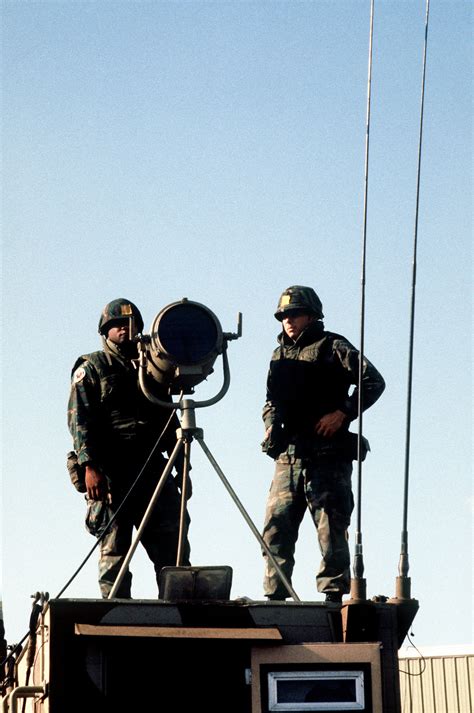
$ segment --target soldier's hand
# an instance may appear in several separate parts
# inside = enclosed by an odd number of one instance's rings
[[[107,484],[105,476],[99,471],[92,466],[86,464],[85,469],[85,483],[88,497],[93,500],[101,500],[107,495]]]
[[[325,437],[331,437],[340,429],[347,417],[345,413],[339,410],[324,415],[315,425],[315,432],[319,435]]]

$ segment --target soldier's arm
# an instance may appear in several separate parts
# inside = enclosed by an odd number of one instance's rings
[[[100,387],[92,366],[87,362],[83,362],[73,371],[68,407],[68,426],[73,439],[73,444],[80,464],[95,463],[97,459],[97,447],[99,442],[98,421],[98,416],[100,405]]]
[[[334,358],[338,359],[343,367],[348,373],[351,383],[356,387],[341,406],[341,410],[345,413],[350,420],[356,419],[358,415],[359,381],[359,351],[346,340],[341,338],[334,341],[333,346],[333,352]],[[385,382],[382,376],[370,361],[364,357],[362,371],[362,406],[364,411],[375,403],[384,391],[385,387]]]
[[[283,441],[284,434],[282,428],[284,424],[280,406],[277,400],[273,400],[272,385],[272,377],[270,368],[267,380],[267,386],[266,401],[263,408],[262,415],[265,427],[265,432],[263,441],[261,445],[263,451],[273,458],[277,457],[286,447]]]
[[[267,401],[263,407],[262,416],[264,423],[266,431],[270,430],[276,419],[276,408],[272,402]]]
[[[104,498],[107,492],[107,481],[99,466],[96,450],[99,439],[99,435],[97,427],[97,419],[100,399],[99,395],[100,387],[94,371],[90,364],[84,362],[75,369],[73,373],[68,408],[68,424],[79,463],[85,466],[85,484],[88,497],[94,500],[100,500]]]
[[[336,410],[336,411],[326,414],[318,420],[315,426],[315,432],[319,435],[328,438],[333,436],[341,427],[347,419],[348,417],[346,413],[340,410]]]
[[[107,481],[103,473],[99,470],[91,463],[86,463],[85,468],[85,484],[88,497],[93,500],[102,500],[106,495],[108,490]]]
[[[266,431],[265,437],[269,435],[272,427],[275,423],[280,424],[282,423],[282,419],[281,408],[274,396],[272,371],[271,364],[267,375],[266,390],[266,400],[262,412],[262,416]]]

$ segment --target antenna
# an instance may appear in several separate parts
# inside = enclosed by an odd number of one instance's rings
[[[363,408],[362,383],[363,375],[365,316],[366,253],[367,235],[368,178],[369,158],[370,118],[371,96],[372,62],[374,7],[374,0],[371,1],[368,71],[366,131],[365,168],[364,193],[364,206],[362,252],[361,287],[360,351],[359,358],[358,393],[358,454],[357,521],[355,537],[355,549],[353,569],[354,576],[351,582],[351,598],[355,600],[366,600],[366,581],[363,577],[364,571],[362,538],[361,519],[362,464],[362,442]]]
[[[400,599],[411,599],[411,581],[408,575],[409,568],[408,551],[408,498],[410,453],[411,416],[413,369],[414,335],[417,258],[418,226],[419,212],[421,163],[423,130],[424,103],[429,16],[429,0],[426,1],[425,34],[424,41],[421,97],[419,139],[416,200],[413,253],[410,322],[407,399],[406,437],[404,481],[403,514],[403,523],[401,537],[401,548],[399,564],[399,575],[396,580],[396,597]]]

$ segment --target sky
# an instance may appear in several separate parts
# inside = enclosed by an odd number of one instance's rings
[[[229,344],[231,387],[221,402],[196,412],[206,443],[259,530],[274,464],[260,449],[266,374],[280,326],[273,316],[281,291],[293,284],[311,285],[323,301],[326,327],[360,346],[364,174],[370,3],[364,0],[318,1],[2,2],[2,598],[7,640],[15,644],[27,631],[33,591],[59,592],[95,543],[84,529],[85,502],[69,483],[65,458],[72,445],[65,418],[70,374],[77,356],[101,348],[96,326],[104,304],[121,296],[140,306],[147,331],[162,308],[185,297],[211,308],[227,333],[237,330],[237,313],[243,313],[243,337]],[[472,227],[472,10],[470,2],[431,0],[419,209],[413,378],[409,459],[408,540],[412,595],[421,602],[410,636],[416,646],[462,645],[472,642],[472,253]],[[403,511],[410,315],[425,2],[375,0],[368,192],[364,352],[382,373],[388,388],[364,417],[364,432],[371,445],[360,485],[363,550],[368,597],[395,594]],[[191,448],[194,494],[190,501],[192,565],[231,565],[233,572],[231,597],[262,599],[263,562],[258,543],[196,441]],[[301,600],[320,601],[314,582],[320,556],[314,529],[307,516],[300,531],[293,585]],[[140,546],[132,562],[134,598],[156,598],[153,570]],[[96,551],[65,593],[67,597],[98,598]],[[195,390],[198,401],[218,393],[223,379],[220,358],[212,375]],[[349,546],[354,554],[355,512]]]

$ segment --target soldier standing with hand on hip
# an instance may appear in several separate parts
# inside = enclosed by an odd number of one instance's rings
[[[131,544],[133,527],[139,526],[166,463],[163,451],[171,454],[176,443],[177,416],[171,411],[150,402],[141,391],[138,380],[137,359],[137,345],[133,338],[143,330],[143,320],[138,308],[128,300],[120,298],[108,303],[101,314],[98,331],[102,337],[103,350],[79,357],[74,364],[68,410],[68,425],[73,439],[74,451],[69,457],[77,462],[76,471],[82,474],[75,487],[87,494],[86,528],[94,535],[100,537],[142,469],[143,473],[100,543],[99,583],[102,596],[107,599]],[[162,567],[175,565],[179,538],[180,492],[182,462],[175,477],[169,476],[140,540],[154,565],[157,580]],[[131,575],[128,570],[117,592],[118,597],[131,598]],[[182,565],[189,565],[189,543],[185,537]],[[162,401],[170,401],[168,393],[157,394]]]
[[[279,345],[273,353],[267,380],[267,396],[263,414],[266,431],[262,449],[277,462],[267,502],[263,538],[290,583],[295,561],[294,556],[299,527],[307,508],[316,526],[322,559],[316,578],[317,590],[326,595],[326,601],[342,602],[342,595],[350,591],[350,559],[348,543],[348,529],[354,504],[351,486],[352,460],[357,459],[357,434],[349,433],[349,423],[358,417],[359,352],[343,336],[324,330],[322,303],[312,288],[298,285],[287,288],[280,298],[275,316],[284,329],[278,337]],[[362,402],[364,411],[378,399],[385,387],[383,378],[371,363],[364,358],[362,373]],[[270,560],[264,554],[266,561],[264,592],[267,599],[282,600],[289,596]],[[368,442],[363,438],[363,446],[368,450]]]

